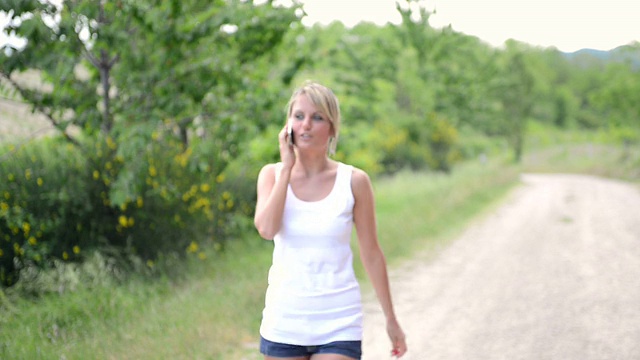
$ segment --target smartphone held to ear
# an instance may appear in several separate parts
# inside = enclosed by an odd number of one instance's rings
[[[290,123],[287,126],[288,143],[290,146],[294,145],[294,136],[293,129]]]

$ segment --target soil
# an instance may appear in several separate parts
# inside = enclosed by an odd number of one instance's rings
[[[406,333],[409,351],[402,359],[496,359],[567,360],[640,359],[640,188],[633,184],[589,176],[557,174],[541,175],[527,174],[522,176],[522,185],[513,192],[504,204],[466,229],[454,242],[435,257],[418,257],[390,271],[390,277],[397,315]],[[367,294],[365,298],[364,360],[390,359],[390,345],[385,331],[384,318],[373,295]]]

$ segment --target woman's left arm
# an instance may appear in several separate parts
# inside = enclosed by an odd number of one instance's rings
[[[377,228],[375,216],[375,204],[372,185],[369,177],[364,171],[354,168],[352,176],[352,190],[355,200],[353,215],[357,233],[361,260],[373,286],[387,321],[387,331],[393,346],[392,355],[400,357],[407,351],[405,336],[397,320],[393,307],[385,257],[379,244],[377,234]]]

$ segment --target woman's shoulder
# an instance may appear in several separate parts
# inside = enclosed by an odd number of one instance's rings
[[[264,165],[261,169],[259,173],[259,176],[272,176],[275,174],[278,167],[281,166],[281,163],[269,163]]]
[[[351,165],[343,164],[342,165],[347,167],[351,169],[351,183],[353,190],[357,190],[364,187],[366,188],[370,187],[371,180],[367,172],[355,166]]]

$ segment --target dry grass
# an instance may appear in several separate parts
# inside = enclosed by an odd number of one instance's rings
[[[0,99],[0,143],[14,143],[30,139],[55,133],[55,130],[50,122],[41,114],[33,112],[30,105],[22,101],[19,96],[8,91],[4,91]],[[31,88],[43,87],[36,71],[27,71],[11,77],[19,84]],[[7,80],[0,79],[0,89],[7,89],[11,87]]]

